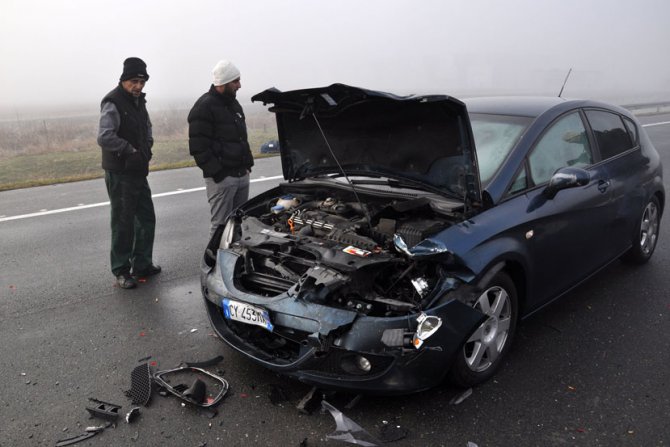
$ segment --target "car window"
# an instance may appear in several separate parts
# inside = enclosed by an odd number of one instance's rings
[[[508,195],[512,195],[518,192],[525,190],[528,186],[528,180],[527,171],[525,166],[523,166],[522,169],[516,177],[513,183],[508,192]]]
[[[569,166],[580,167],[588,166],[593,163],[592,152],[586,134],[586,129],[578,112],[573,112],[561,118],[550,126],[533,149],[529,157],[530,174],[535,185],[547,182],[558,169]]]
[[[634,146],[636,146],[638,141],[638,138],[637,127],[633,122],[633,121],[625,117],[624,118],[624,123],[628,131]]]
[[[610,158],[632,148],[633,144],[620,116],[616,114],[599,110],[586,110],[587,118],[594,132],[598,146],[602,159]]]
[[[484,186],[489,182],[495,173],[500,167],[530,122],[531,118],[519,116],[484,114],[470,114],[471,125],[475,142],[481,181]]]

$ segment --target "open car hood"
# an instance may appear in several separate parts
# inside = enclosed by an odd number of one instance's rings
[[[466,107],[460,100],[444,95],[414,96],[401,96],[339,84],[334,84],[327,87],[296,90],[284,92],[271,88],[253,96],[252,101],[274,104],[270,110],[276,114],[283,174],[286,180],[293,181],[321,175],[338,174],[376,176],[407,180],[424,185],[429,189],[452,197],[456,196],[480,203],[481,191],[474,142]]]

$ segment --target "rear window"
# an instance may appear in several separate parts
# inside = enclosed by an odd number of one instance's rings
[[[607,159],[620,154],[634,147],[631,137],[620,116],[616,114],[599,110],[587,110],[585,113],[595,135],[602,159]]]
[[[481,180],[483,187],[487,184],[498,170],[532,120],[530,117],[473,113],[469,115],[475,143]]]

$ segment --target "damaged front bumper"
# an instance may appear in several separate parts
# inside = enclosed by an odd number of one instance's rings
[[[308,384],[327,389],[382,394],[398,394],[414,392],[430,388],[441,382],[447,372],[456,353],[467,337],[485,318],[483,314],[458,300],[452,299],[427,310],[426,314],[439,317],[442,322],[441,327],[417,348],[412,346],[412,337],[416,332],[418,314],[390,317],[373,317],[360,314],[353,310],[337,308],[305,300],[291,291],[270,297],[251,294],[237,288],[232,277],[224,277],[220,271],[232,272],[240,256],[231,250],[219,250],[214,268],[203,266],[201,286],[210,321],[217,334],[231,347],[265,367]],[[224,298],[266,309],[273,324],[273,331],[225,318],[222,306]]]

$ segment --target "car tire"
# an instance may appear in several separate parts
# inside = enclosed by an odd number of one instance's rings
[[[656,247],[659,234],[661,212],[659,202],[656,196],[652,196],[644,208],[635,228],[635,233],[632,238],[632,247],[623,255],[622,260],[628,263],[635,264],[645,264],[651,257]]]
[[[472,306],[485,314],[489,317],[469,335],[467,340],[459,351],[449,372],[448,377],[451,383],[459,387],[468,388],[488,380],[496,371],[509,350],[515,333],[518,311],[518,302],[515,284],[507,274],[501,271],[495,274],[488,284],[481,288],[482,292],[473,301]]]

